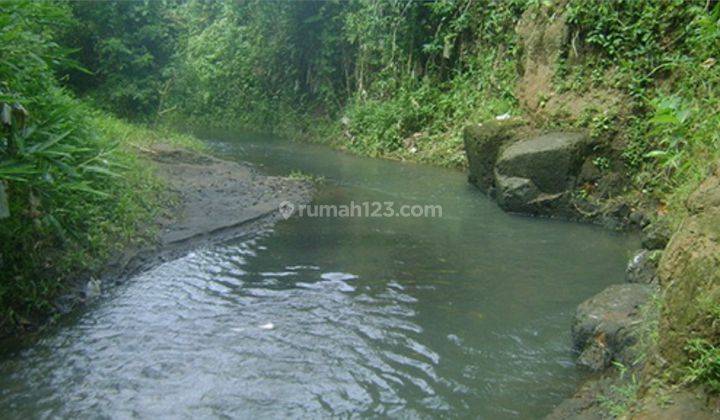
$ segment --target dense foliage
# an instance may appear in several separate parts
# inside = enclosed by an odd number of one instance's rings
[[[26,322],[29,317],[45,313],[51,309],[53,299],[63,286],[62,279],[80,269],[92,269],[123,242],[135,236],[139,223],[153,212],[159,185],[152,177],[149,169],[138,163],[134,153],[130,153],[128,137],[140,135],[140,130],[93,111],[61,86],[55,74],[79,67],[67,58],[69,50],[57,44],[58,35],[74,25],[70,7],[58,3],[10,0],[0,2],[0,108],[2,119],[0,130],[0,180],[9,205],[9,216],[0,220],[0,333]]]
[[[123,2],[98,5],[82,2],[71,4],[80,23],[67,44],[80,49],[79,61],[96,74],[72,73],[71,84],[93,93],[103,105],[124,115],[140,115],[153,120],[159,114],[174,122],[231,126],[250,126],[278,130],[326,127],[325,137],[359,153],[428,161],[448,166],[464,165],[460,136],[463,125],[505,113],[520,114],[514,90],[519,68],[519,50],[515,26],[525,10],[542,7],[546,3],[529,0],[493,1],[486,0],[277,2],[251,0],[242,2]],[[692,117],[702,108],[713,105],[719,67],[713,64],[718,52],[717,7],[679,0],[656,2],[620,1],[574,1],[562,2],[571,33],[573,54],[557,63],[556,89],[586,92],[598,87],[616,89],[627,94],[632,103],[622,109],[608,109],[588,120],[600,130],[611,130],[625,138],[624,162],[636,176],[637,188],[668,195],[703,171],[690,156],[708,152],[716,146],[712,133],[719,121]],[[692,133],[698,141],[686,141],[684,132]],[[318,119],[331,123],[318,125]]]
[[[381,156],[407,152],[406,142],[422,142],[427,146],[416,148],[417,158],[457,167],[464,161],[459,135],[462,126],[469,121],[507,112],[516,106],[512,91],[516,72],[513,61],[516,50],[513,28],[528,2],[521,0],[500,2],[439,0],[431,3],[405,0],[383,1],[272,2],[253,0],[242,2],[131,3],[122,7],[112,2],[100,8],[88,2],[73,3],[73,8],[82,28],[69,38],[70,45],[80,49],[82,65],[97,72],[91,76],[74,73],[71,82],[99,99],[104,105],[126,116],[141,109],[144,116],[154,118],[159,113],[174,122],[231,126],[253,126],[281,130],[316,125],[309,120],[346,121],[346,127],[333,126],[339,139],[358,152]],[[172,60],[167,61],[167,50],[154,48],[158,38],[175,47]],[[144,19],[133,18],[140,12]]]
[[[720,66],[716,65],[716,59],[720,54],[720,9],[717,5],[682,1],[644,2],[629,1],[597,2],[572,1],[568,7],[577,47],[581,50],[585,62],[574,66],[567,66],[563,75],[575,89],[586,90],[599,85],[611,86],[629,94],[633,99],[629,124],[621,134],[628,138],[623,157],[635,175],[638,190],[655,191],[661,198],[670,195],[668,200],[675,213],[682,213],[682,199],[707,173],[709,164],[718,156],[720,116],[705,111],[720,106]],[[609,111],[615,125],[620,116]]]
[[[70,85],[77,93],[90,95],[98,106],[114,111],[119,115],[146,119],[155,116],[162,106],[163,92],[171,78],[166,69],[176,49],[178,37],[177,20],[174,12],[176,5],[172,0],[146,0],[136,1],[70,2],[66,4],[71,10],[73,18],[60,35],[60,42],[77,50],[74,55],[89,72],[71,68],[67,70]]]

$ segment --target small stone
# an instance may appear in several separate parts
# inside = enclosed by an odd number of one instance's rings
[[[93,300],[101,295],[101,281],[93,278],[86,283],[84,290],[85,300]]]
[[[633,225],[642,228],[646,227],[649,223],[648,218],[644,211],[636,210],[632,211],[629,217],[629,222]]]
[[[580,355],[577,360],[577,364],[595,372],[601,371],[611,364],[612,356],[605,344],[600,341],[593,341]]]

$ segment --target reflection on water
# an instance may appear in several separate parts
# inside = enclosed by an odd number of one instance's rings
[[[507,216],[465,183],[463,174],[429,167],[358,158],[317,147],[252,136],[231,136],[214,144],[221,154],[254,162],[263,170],[280,175],[299,170],[325,177],[315,203],[344,204],[354,201],[393,201],[399,204],[441,204],[442,219],[392,218],[292,218],[256,236],[197,251],[133,278],[82,313],[47,334],[33,346],[8,353],[0,364],[0,413],[16,418],[65,416],[95,417],[299,417],[345,415],[417,417],[446,415],[491,418],[536,418],[572,391],[581,377],[570,354],[569,327],[575,305],[607,285],[621,280],[624,260],[635,239],[576,224]]]

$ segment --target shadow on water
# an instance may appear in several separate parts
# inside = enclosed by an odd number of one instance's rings
[[[38,343],[7,356],[0,365],[0,411],[18,416],[220,416],[299,417],[359,414],[416,417],[442,415],[493,418],[536,418],[571,393],[583,376],[573,364],[568,327],[577,304],[612,283],[622,282],[624,264],[637,239],[585,225],[507,215],[466,183],[463,173],[425,166],[355,157],[322,147],[254,135],[207,135],[218,155],[250,162],[268,174],[286,175],[296,170],[324,178],[314,201],[319,205],[392,200],[396,209],[403,205],[442,205],[442,218],[327,218],[293,217],[256,236],[197,251],[137,276],[74,319],[46,334]]]

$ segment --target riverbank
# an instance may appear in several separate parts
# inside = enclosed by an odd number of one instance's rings
[[[121,153],[132,158],[132,165],[127,168],[128,173],[135,171],[136,175],[128,180],[134,192],[131,198],[144,204],[143,210],[128,215],[126,219],[107,221],[115,226],[111,231],[119,231],[123,234],[102,236],[107,243],[86,251],[81,265],[68,260],[62,273],[50,270],[38,275],[43,275],[53,282],[53,292],[40,297],[43,301],[42,309],[28,309],[16,323],[3,323],[2,337],[38,330],[56,317],[99,297],[107,287],[120,282],[139,271],[148,269],[165,260],[176,257],[196,247],[245,235],[263,228],[280,218],[278,209],[282,201],[301,203],[310,201],[312,187],[304,181],[262,175],[249,166],[212,157],[202,151],[204,147],[198,139],[160,128],[156,130],[132,125],[109,117],[104,123],[108,136],[114,137],[123,144]],[[53,257],[59,260],[75,258],[60,248],[51,250]]]

